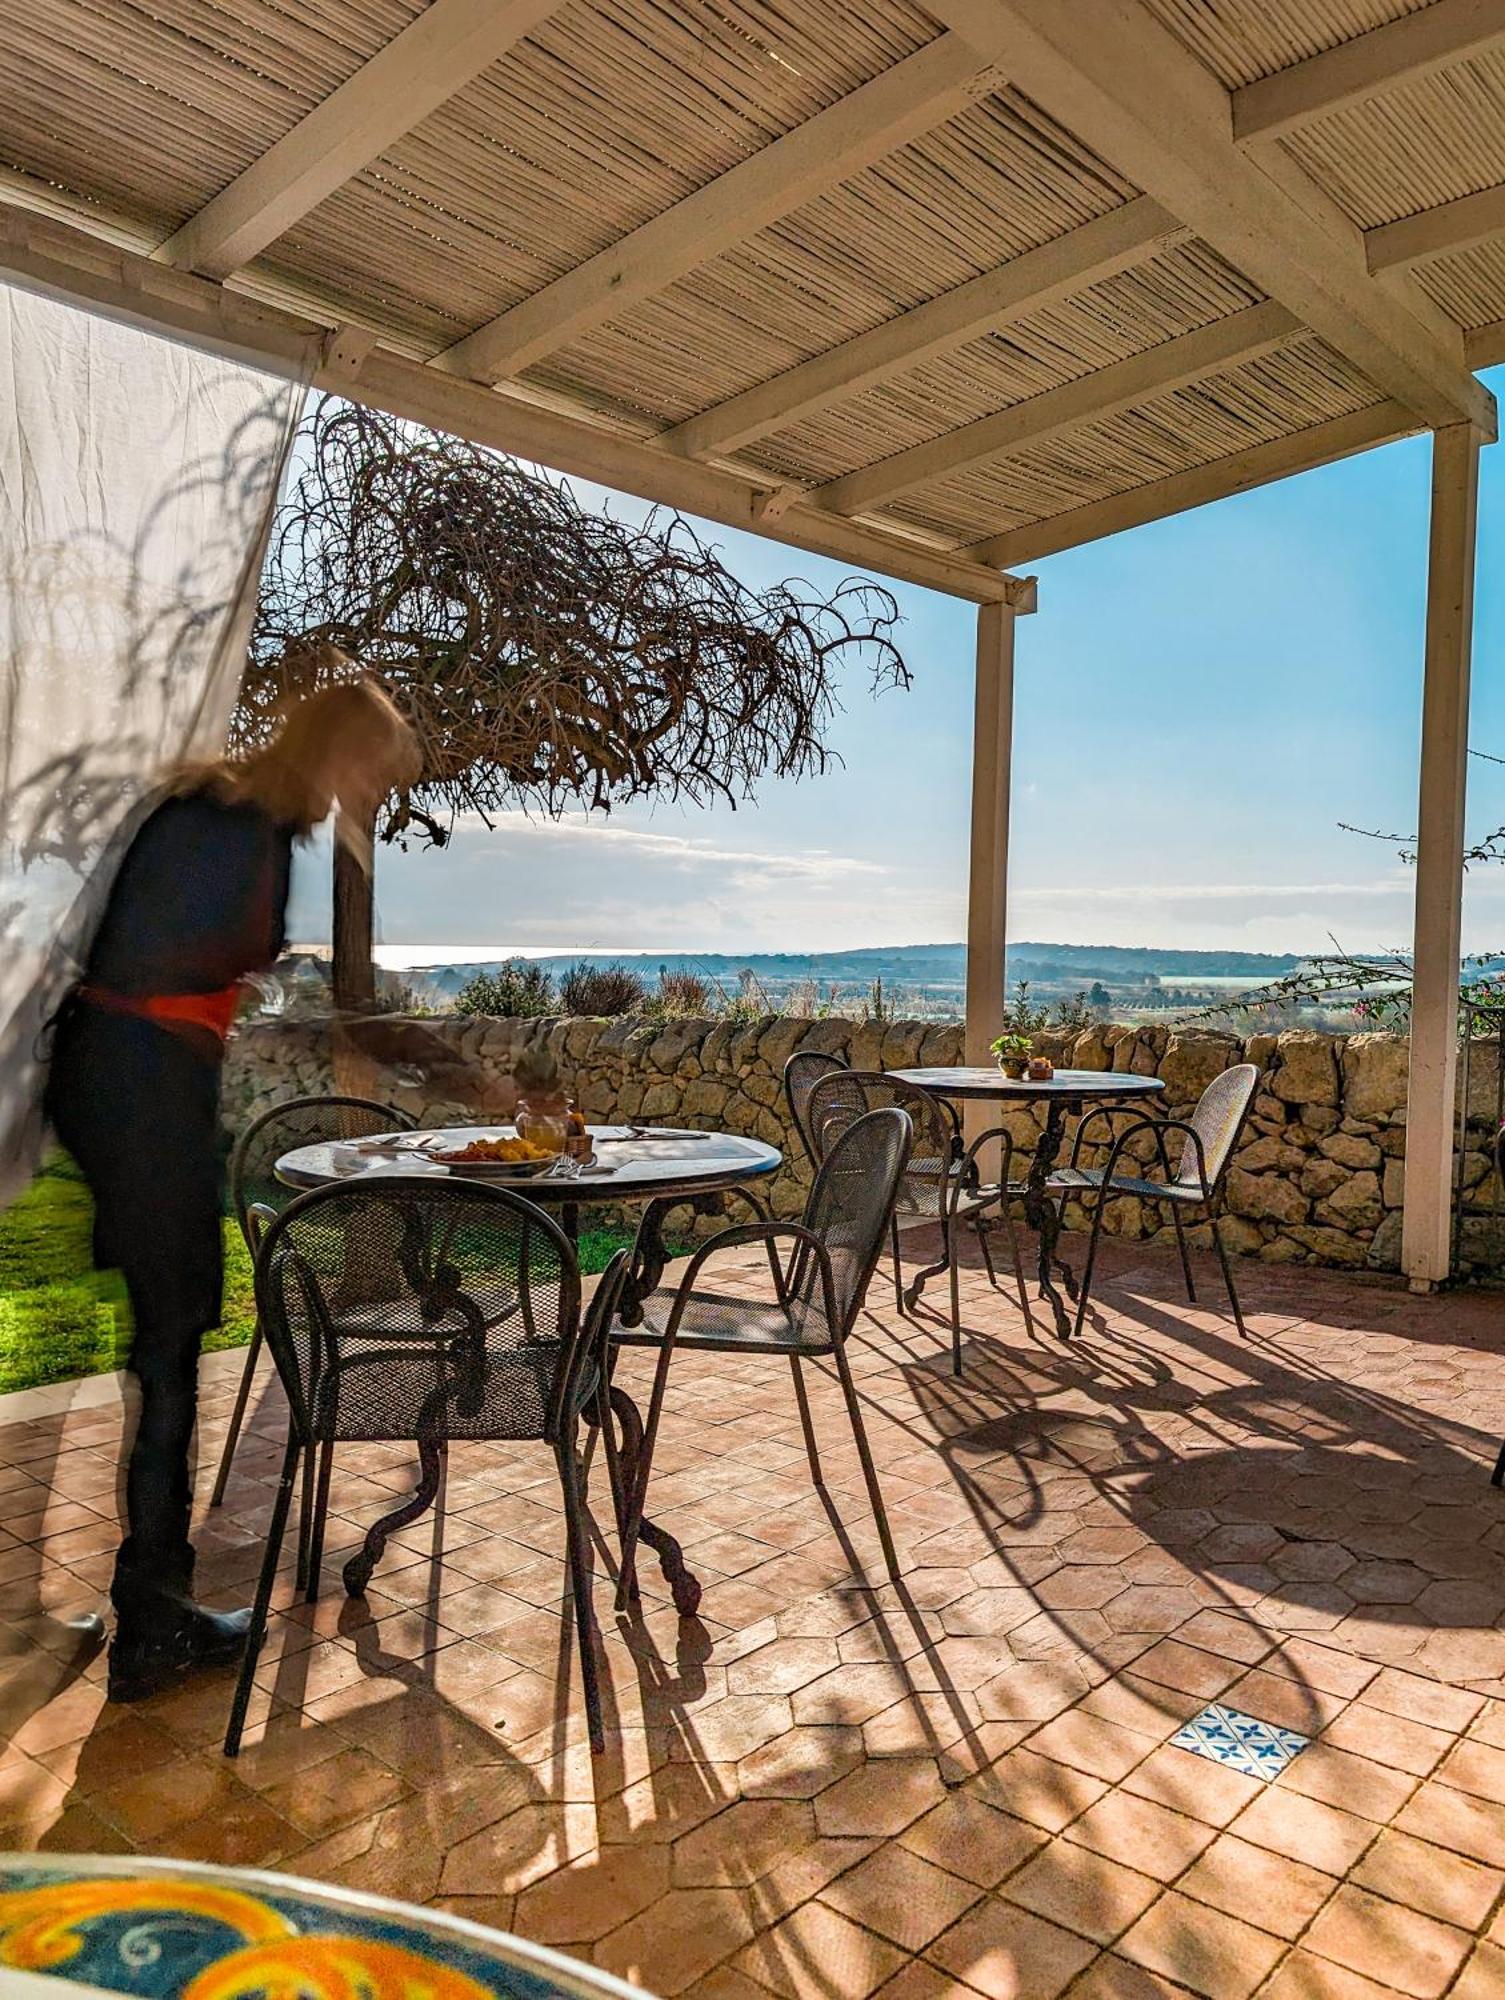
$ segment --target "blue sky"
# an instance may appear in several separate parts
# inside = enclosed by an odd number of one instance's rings
[[[1009,932],[1016,939],[1273,950],[1404,945],[1410,929],[1410,874],[1386,848],[1339,830],[1339,820],[1409,833],[1414,827],[1426,546],[1428,443],[1416,438],[1038,563],[1040,611],[1019,624]],[[574,949],[803,950],[960,939],[964,929],[973,611],[956,601],[900,584],[901,638],[914,688],[873,698],[861,676],[847,680],[830,738],[842,765],[801,785],[769,783],[737,810],[638,806],[557,826],[516,815],[494,832],[462,827],[447,851],[380,854],[377,891],[381,936],[390,944]],[[1505,461],[1497,447],[1483,454],[1472,743],[1505,757],[1505,595],[1499,557],[1505,537]],[[705,532],[751,584],[795,573],[829,587],[841,568],[714,526]],[[1505,867],[1474,871],[1466,887],[1465,948],[1505,946]],[[324,865],[316,853],[304,861],[295,893],[295,936],[326,936]],[[1505,821],[1505,769],[1474,760],[1470,772],[1470,831]],[[582,497],[636,515],[640,503],[581,487]]]

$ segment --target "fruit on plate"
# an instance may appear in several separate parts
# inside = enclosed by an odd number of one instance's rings
[[[445,1164],[522,1164],[540,1162],[553,1157],[550,1151],[525,1138],[476,1138],[457,1150],[436,1153],[433,1157]]]

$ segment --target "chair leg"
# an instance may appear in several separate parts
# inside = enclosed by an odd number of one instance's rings
[[[1034,1325],[1017,1226],[1009,1203],[1006,1197],[1002,1209],[1009,1241],[1021,1309],[1028,1333],[1033,1337]]]
[[[998,1288],[997,1274],[988,1239],[988,1232],[981,1218],[973,1225],[979,1249],[989,1282],[994,1289]]]
[[[333,1463],[334,1441],[326,1438],[319,1448],[316,1482],[309,1525],[304,1586],[305,1600],[311,1603],[316,1601],[319,1595],[321,1567]],[[313,1446],[310,1446],[306,1482],[314,1478]]]
[[[1187,1243],[1179,1205],[1173,1201],[1169,1204],[1171,1211],[1186,1288],[1188,1301],[1192,1303],[1196,1302],[1193,1274],[1190,1263]]]
[[[897,1217],[890,1222],[890,1236],[895,1296],[896,1311],[901,1318],[905,1316],[905,1306],[903,1290],[901,1249]]]
[[[1218,1255],[1236,1327],[1241,1338],[1247,1339],[1248,1336],[1234,1282],[1231,1265],[1221,1234],[1219,1217],[1214,1214],[1211,1218],[1211,1231]]]
[[[834,1357],[860,1460],[870,1504],[889,1576],[897,1584],[900,1580],[900,1571],[883,1500],[861,1413],[859,1401],[842,1344],[839,1340],[834,1349]]]
[[[673,1350],[673,1342],[666,1340],[660,1350],[646,1419],[638,1445],[630,1460],[631,1479],[626,1498],[626,1509],[622,1540],[622,1558],[615,1604],[617,1610],[627,1610],[634,1594],[636,1553],[644,1513],[653,1453],[667,1385],[668,1369]]]
[[[824,1490],[825,1483],[800,1360],[796,1354],[791,1353],[789,1357],[805,1446],[813,1482],[817,1489]]]
[[[600,1689],[595,1651],[595,1621],[592,1597],[591,1554],[572,1425],[569,1434],[555,1447],[566,1517],[568,1557],[590,1743],[594,1755],[605,1751]]]
[[[604,1369],[597,1393],[597,1429],[601,1438],[606,1464],[620,1551],[625,1528],[626,1504],[621,1462],[610,1402],[610,1382]]]
[[[300,1449],[296,1441],[290,1437],[269,1527],[268,1539],[224,1743],[224,1755],[234,1758],[239,1752],[259,1654],[265,1635],[271,1596],[287,1524]]]
[[[253,1384],[253,1380],[263,1343],[263,1334],[258,1320],[255,1326],[248,1348],[210,1501],[211,1508],[222,1504],[229,1475]]]
[[[1503,1443],[1491,1479],[1491,1484],[1496,1487],[1505,1486],[1505,1443]]]
[[[959,1271],[954,1238],[951,1228],[946,1228],[943,1239],[948,1272],[953,1376],[959,1379],[962,1374],[962,1339],[959,1286]]]
[[[1094,1208],[1087,1255],[1081,1277],[1076,1317],[1072,1337],[1079,1337],[1083,1328],[1103,1220],[1107,1204],[1107,1195],[1100,1193]]]

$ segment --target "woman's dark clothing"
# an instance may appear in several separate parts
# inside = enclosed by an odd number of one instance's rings
[[[95,1263],[123,1271],[136,1326],[129,1365],[139,1385],[139,1415],[126,1473],[127,1541],[121,1552],[121,1571],[152,1575],[171,1588],[185,1588],[191,1571],[189,1454],[196,1413],[197,1365],[202,1334],[218,1323],[222,1309],[222,1247],[218,1141],[221,1039],[206,1027],[161,1024],[124,1008],[76,997],[63,1013],[54,1042],[47,1094],[49,1120],[86,1177],[95,1200]],[[273,962],[281,950],[293,837],[256,806],[229,802],[207,790],[169,799],[152,812],[127,849],[90,953],[81,990],[132,1002],[160,996],[215,993]]]

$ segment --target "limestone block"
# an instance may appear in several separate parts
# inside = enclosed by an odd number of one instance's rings
[[[785,1064],[804,1039],[807,1025],[804,1021],[786,1019],[773,1022],[761,1035],[758,1046],[759,1057],[775,1075],[781,1076]]]
[[[1339,1101],[1339,1073],[1334,1038],[1313,1030],[1291,1029],[1279,1034],[1277,1049],[1277,1064],[1270,1085],[1272,1094],[1289,1104],[1337,1105]]]
[[[1259,1261],[1275,1264],[1286,1264],[1309,1261],[1309,1254],[1302,1245],[1285,1235],[1280,1235],[1265,1243],[1258,1253]]]
[[[1274,1058],[1278,1046],[1279,1036],[1273,1033],[1259,1033],[1248,1038],[1244,1046],[1244,1059],[1253,1063],[1263,1069],[1268,1067]]]
[[[1229,1214],[1219,1218],[1219,1231],[1224,1247],[1230,1254],[1249,1255],[1257,1253],[1264,1245],[1266,1239],[1261,1229],[1253,1222],[1245,1218]]]
[[[783,1094],[781,1078],[759,1068],[745,1079],[742,1086],[744,1094],[760,1106],[771,1108],[780,1102]]]
[[[1339,1128],[1341,1122],[1339,1113],[1334,1107],[1314,1105],[1302,1105],[1300,1112],[1300,1121],[1310,1133],[1319,1137],[1332,1133]]]
[[[1070,1066],[1077,1069],[1102,1071],[1110,1067],[1111,1051],[1106,1024],[1096,1024],[1078,1033],[1071,1047]]]
[[[1288,1119],[1287,1107],[1276,1097],[1266,1091],[1257,1092],[1252,1109],[1255,1121],[1277,1126],[1284,1126]]]
[[[1208,1084],[1240,1058],[1238,1040],[1230,1035],[1195,1028],[1172,1031],[1158,1072],[1165,1080],[1170,1101],[1177,1105],[1194,1103]]]
[[[1331,1195],[1346,1182],[1349,1176],[1349,1170],[1333,1160],[1319,1159],[1311,1163],[1302,1171],[1299,1184],[1303,1192],[1317,1200]]]
[[[1344,1108],[1350,1117],[1384,1121],[1405,1109],[1409,1063],[1409,1048],[1406,1038],[1389,1032],[1372,1032],[1348,1037],[1343,1050]]]
[[[881,1053],[882,1067],[886,1069],[912,1068],[918,1065],[920,1048],[923,1036],[923,1024],[915,1021],[902,1021],[889,1024],[883,1038]]]
[[[1366,1252],[1366,1263],[1371,1269],[1393,1271],[1399,1269],[1403,1226],[1401,1214],[1397,1211],[1386,1215],[1375,1232]]]
[[[1352,1169],[1378,1169],[1382,1156],[1379,1147],[1371,1140],[1344,1133],[1339,1133],[1323,1140],[1320,1149],[1326,1157]]]
[[[1366,1171],[1352,1174],[1328,1196],[1323,1206],[1327,1213],[1324,1219],[1349,1227],[1371,1229],[1380,1222],[1383,1212],[1380,1181],[1377,1173]]]
[[[1234,1157],[1237,1165],[1247,1173],[1260,1173],[1275,1170],[1283,1172],[1300,1172],[1305,1163],[1304,1155],[1297,1149],[1285,1144],[1283,1131],[1280,1137],[1270,1134],[1262,1134],[1254,1140],[1241,1146]]]
[[[1368,1244],[1336,1228],[1315,1226],[1298,1226],[1291,1231],[1292,1237],[1321,1262],[1349,1268],[1361,1267],[1367,1259]]]
[[[883,1066],[884,1029],[881,1023],[861,1022],[851,1027],[847,1050],[847,1058],[852,1068],[868,1071],[880,1070]]]
[[[1273,1174],[1251,1174],[1235,1166],[1230,1169],[1228,1184],[1229,1203],[1235,1213],[1258,1219],[1267,1218],[1289,1224],[1304,1222],[1308,1212],[1307,1200],[1293,1183]]]
[[[919,1065],[927,1067],[942,1067],[955,1066],[961,1062],[964,1050],[964,1032],[959,1024],[928,1025],[920,1042]]]
[[[1403,1159],[1386,1159],[1382,1181],[1382,1199],[1386,1209],[1400,1208],[1404,1197],[1405,1169]]]

